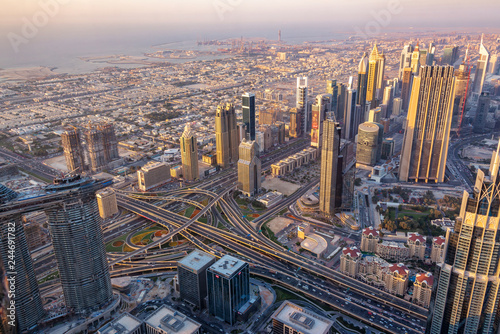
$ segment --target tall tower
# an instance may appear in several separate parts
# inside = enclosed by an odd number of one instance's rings
[[[379,77],[379,68],[380,62],[378,49],[376,43],[370,55],[368,65],[368,69],[367,86],[366,101],[371,102],[372,108],[376,107],[375,102],[377,95],[377,88]]]
[[[61,137],[63,149],[67,167],[69,172],[73,172],[80,173],[85,169],[85,164],[84,153],[80,135],[80,131],[76,128],[71,129],[67,129],[62,133]]]
[[[289,135],[289,136],[293,138],[297,138],[301,136],[303,127],[302,126],[302,113],[296,108],[291,108],[290,113]]]
[[[332,97],[331,104],[331,111],[335,113],[336,114],[337,113],[338,103],[338,88],[336,80],[327,80],[326,90],[328,95],[329,93]]]
[[[367,84],[368,59],[366,53],[364,53],[358,67],[358,89],[357,104],[363,106],[366,104]]]
[[[453,108],[451,129],[455,131],[459,130],[461,126],[461,121],[462,115],[465,110],[465,107],[468,94],[468,85],[470,74],[469,67],[470,66],[466,65],[467,59],[467,52],[466,57],[461,65],[460,65],[459,69],[455,71],[456,82],[455,87],[455,92]]]
[[[118,143],[115,132],[113,124],[109,123],[99,124],[99,130],[102,131],[105,159],[110,162],[119,158],[118,149]]]
[[[225,105],[219,105],[216,112],[215,126],[216,130],[216,142],[217,164],[224,168],[236,163],[238,159],[238,150],[239,142],[236,118],[235,110],[232,104],[228,103]]]
[[[488,131],[486,126],[488,111],[489,113],[490,103],[491,99],[488,92],[482,92],[478,100],[476,111],[476,113],[473,124],[473,131],[476,133],[484,133]]]
[[[345,104],[345,108],[343,120],[344,128],[344,138],[349,140],[354,138],[357,133],[358,127],[364,115],[363,111],[360,106],[356,104],[357,96],[357,90],[348,87],[346,94]]]
[[[431,325],[429,333],[433,334],[448,333],[461,333],[465,334],[486,333],[497,333],[500,320],[499,306],[500,268],[500,230],[500,178],[498,177],[500,157],[500,142],[497,149],[493,154],[489,170],[487,175],[479,168],[473,194],[464,191],[460,215],[457,219],[453,230],[447,230],[445,249],[445,263],[439,264],[440,270]]]
[[[89,124],[88,128],[86,129],[85,134],[91,169],[95,172],[100,171],[107,166],[108,163],[119,158],[118,151],[117,141],[113,125],[108,123],[104,123],[102,124]]]
[[[482,92],[484,81],[486,76],[486,72],[489,60],[489,52],[485,47],[483,43],[483,37],[482,35],[479,54],[479,58],[477,63],[476,68],[472,92],[478,95]]]
[[[336,120],[340,122],[341,121],[343,120],[345,108],[346,98],[346,90],[347,88],[345,84],[339,82],[338,84],[337,82],[337,108],[335,114]]]
[[[426,66],[421,69],[420,75],[415,77],[413,86],[400,162],[400,172],[399,177],[400,181],[425,182],[439,183],[444,181],[445,172],[449,141],[455,84],[454,71],[453,67],[447,66]]]
[[[13,305],[6,305],[8,309],[4,311],[7,313],[15,313],[15,323],[19,334],[33,328],[44,315],[44,311],[37,280],[26,238],[21,215],[0,219],[0,254],[3,265],[6,282],[9,286],[14,291],[14,295],[8,298],[15,303],[13,312],[9,308]],[[0,316],[0,321],[4,320]],[[0,329],[3,327],[0,323]]]
[[[183,176],[185,180],[191,181],[195,180],[199,178],[198,159],[198,152],[197,141],[189,123],[185,127],[185,129],[180,139],[181,158],[182,162],[183,170]]]
[[[336,209],[340,209],[341,203],[342,191],[341,186],[342,184],[340,175],[342,174],[341,165],[339,162],[340,138],[340,124],[330,119],[328,119],[323,122],[323,141],[321,151],[321,162],[320,185],[320,211],[329,215],[333,215],[336,211]]]
[[[376,90],[377,88],[376,94],[377,104],[371,104],[372,109],[373,108],[377,107],[380,102],[383,98],[383,90],[385,86],[384,82],[385,68],[385,56],[382,52],[378,54],[377,61],[377,71]]]
[[[244,93],[242,96],[242,110],[243,122],[246,126],[246,139],[251,140],[255,140],[255,94],[251,93]]]
[[[411,61],[411,68],[414,75],[418,75],[421,64],[420,63],[420,56],[421,56],[419,48],[419,44],[418,42],[412,54]]]
[[[101,226],[101,221],[94,187],[75,177],[67,182],[62,190],[73,187],[79,192],[77,196],[70,197],[58,207],[46,209],[51,236],[60,276],[66,307],[76,313],[84,313],[93,311],[112,299],[112,289],[104,241]]]
[[[406,112],[408,111],[408,107],[410,102],[410,95],[412,90],[413,76],[412,70],[409,66],[408,68],[404,68],[403,72],[402,87],[401,93],[402,105],[403,110]]]
[[[243,140],[239,147],[238,175],[239,189],[250,197],[258,193],[261,187],[261,162],[257,155],[258,151],[258,144],[254,141]]]
[[[399,70],[399,75],[398,77],[400,81],[402,81],[403,75],[403,70],[406,68],[411,67],[411,58],[413,50],[413,46],[411,43],[405,45],[401,53],[401,56]]]
[[[311,136],[311,146],[318,148],[321,146],[322,141],[323,125],[323,121],[327,116],[331,109],[331,94],[324,94],[316,96],[316,102],[312,106],[312,113]]]
[[[301,111],[303,116],[302,119],[303,133],[307,133],[310,126],[308,123],[309,118],[308,101],[308,81],[307,77],[297,77],[297,81],[296,104],[296,108]]]

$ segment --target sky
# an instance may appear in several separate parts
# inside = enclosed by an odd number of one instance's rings
[[[499,12],[500,4],[499,0],[374,0],[258,0],[0,0],[0,50],[5,56],[14,57],[35,53],[44,48],[52,48],[56,51],[65,47],[81,50],[91,46],[113,43],[122,45],[128,43],[141,43],[149,45],[185,40],[208,39],[219,39],[231,37],[259,37],[276,38],[278,29],[282,30],[282,38],[321,36],[326,39],[336,33],[359,34],[373,29],[377,33],[390,32],[400,28],[431,29],[493,29],[500,30]]]

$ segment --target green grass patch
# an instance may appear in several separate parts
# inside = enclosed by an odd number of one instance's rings
[[[185,211],[184,215],[185,217],[190,218],[193,213],[195,209],[195,207],[193,206],[189,206],[191,207],[188,207]]]
[[[106,252],[122,252],[123,250],[123,245],[119,247],[115,247],[114,248],[113,243],[119,241],[123,241],[125,246],[126,243],[125,242],[127,238],[128,234],[125,234],[121,236],[114,239],[106,244]]]
[[[226,226],[224,225],[220,222],[218,222],[217,228],[224,230],[227,230]]]
[[[345,320],[340,316],[341,317],[337,317],[337,322],[343,326],[344,327],[352,331],[364,334],[366,333],[366,330],[363,328],[361,328],[350,323]]]
[[[197,220],[202,223],[207,224],[208,220],[206,217],[201,217]]]
[[[54,279],[59,278],[59,271],[56,271],[46,276],[37,282],[39,283],[37,284],[41,284]]]

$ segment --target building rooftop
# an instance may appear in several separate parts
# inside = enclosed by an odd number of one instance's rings
[[[344,255],[348,255],[352,258],[356,258],[360,256],[362,254],[358,248],[354,247],[347,247],[343,248],[343,253]]]
[[[140,327],[142,323],[140,320],[128,313],[123,313],[117,318],[111,322],[104,326],[99,329],[98,332],[100,334],[125,334],[132,333]]]
[[[201,251],[199,250],[195,250],[180,260],[179,259],[178,264],[183,265],[181,266],[185,267],[198,271],[202,269],[215,259],[215,256],[212,255]]]
[[[202,325],[177,311],[176,311],[165,305],[154,311],[150,316],[145,319],[145,323],[155,328],[160,328],[165,332],[171,334],[189,334],[196,333]]]
[[[245,266],[246,262],[234,257],[229,255],[225,255],[218,261],[208,268],[213,272],[217,273],[225,277],[229,277],[235,274],[241,270]]]
[[[362,232],[363,234],[368,236],[371,235],[375,237],[377,237],[379,236],[379,232],[375,229],[373,227],[369,227],[362,230]]]
[[[389,270],[393,273],[397,272],[398,274],[402,276],[407,276],[409,273],[409,269],[402,263],[398,263],[400,264],[394,264],[388,267]]]
[[[315,254],[321,254],[327,249],[328,245],[325,239],[319,235],[317,234],[312,233],[312,234],[307,235],[305,239],[301,242],[301,247]]]
[[[145,172],[149,172],[149,171],[162,166],[166,166],[166,164],[162,162],[150,162],[148,163],[142,167],[140,168]]]
[[[441,245],[447,240],[444,237],[440,236],[433,238],[433,243],[438,244],[436,245]]]
[[[419,283],[424,283],[431,287],[433,286],[434,277],[433,277],[432,273],[428,272],[429,273],[417,273],[416,276],[416,281],[421,282]]]
[[[333,325],[333,321],[317,314],[307,309],[298,306],[286,300],[275,312],[272,316],[272,318],[277,320],[284,324],[297,330],[304,334],[327,334]]]
[[[424,243],[426,242],[425,238],[417,233],[412,233],[408,238],[409,241]]]

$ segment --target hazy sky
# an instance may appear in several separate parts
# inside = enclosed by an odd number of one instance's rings
[[[83,49],[87,45],[98,43],[143,43],[147,45],[189,39],[206,38],[211,39],[243,36],[276,38],[278,29],[282,30],[283,39],[297,37],[320,36],[326,38],[331,34],[341,32],[353,35],[371,24],[386,31],[397,28],[493,28],[500,31],[500,0],[301,0],[110,0],[0,0],[0,50],[4,57],[36,52],[43,47],[63,48],[70,41],[76,44],[75,48]],[[35,32],[26,27],[35,24]],[[18,45],[18,52],[14,52],[13,43]]]

